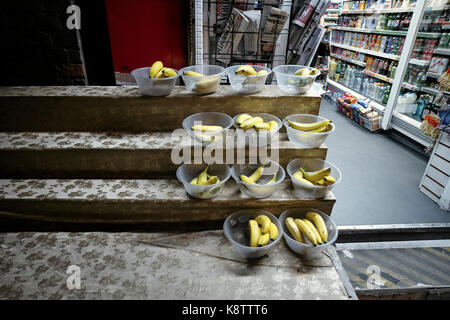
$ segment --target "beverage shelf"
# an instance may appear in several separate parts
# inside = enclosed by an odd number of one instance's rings
[[[403,84],[402,82],[402,87],[409,90],[413,91],[417,91],[417,92],[421,91],[421,87],[419,87],[415,85],[405,82]]]
[[[370,106],[371,106],[379,112],[384,114],[385,106],[379,103],[379,102],[372,98],[370,98],[357,91],[337,82],[330,79],[327,79],[327,84],[344,92],[347,92],[351,94],[357,98],[368,102]]]
[[[415,59],[410,59],[409,63],[415,65],[423,67],[425,67],[429,66],[430,62],[430,61]]]
[[[386,76],[373,72],[369,70],[363,70],[363,73],[368,75],[370,76],[386,82],[391,83],[394,81],[390,78]]]
[[[447,95],[450,95],[450,92],[448,91],[443,91],[430,87],[422,87],[422,91],[428,93],[435,95],[437,95],[442,92]]]
[[[346,27],[340,26],[336,26],[332,28],[336,30],[355,32],[363,33],[376,34],[390,35],[397,36],[405,36],[407,35],[407,31],[386,30],[366,29],[360,28]],[[430,38],[435,39],[440,38],[441,34],[442,33],[430,32],[419,32],[417,36],[417,37],[422,38]]]
[[[427,72],[426,75],[427,77],[434,78],[438,79],[441,75],[439,75],[429,72]]]
[[[388,8],[378,9],[356,10],[342,10],[341,13],[344,14],[370,14],[391,13],[398,13],[413,12],[415,8],[416,7],[408,7],[406,8]],[[450,8],[450,5],[444,5],[440,6],[430,6],[425,8],[425,11],[437,11],[446,10]]]
[[[330,53],[330,56],[347,62],[360,66],[365,67],[366,63],[361,61],[356,60],[346,57],[332,53]]]
[[[326,17],[325,15],[324,19],[327,20],[337,20],[340,18],[336,17]]]
[[[332,41],[331,45],[337,47],[338,47],[349,50],[361,52],[362,53],[389,59],[398,61],[399,59],[399,55],[387,54],[383,52],[379,52],[365,49],[351,46],[333,42]]]

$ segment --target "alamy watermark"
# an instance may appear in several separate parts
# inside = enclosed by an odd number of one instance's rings
[[[70,30],[77,29],[77,30],[81,29],[81,10],[79,6],[75,5],[71,5],[67,7],[66,13],[70,15],[67,19],[66,24],[67,28]]]

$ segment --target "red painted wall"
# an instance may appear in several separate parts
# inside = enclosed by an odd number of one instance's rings
[[[187,41],[188,1],[178,0],[105,0],[112,51],[115,72],[130,72],[136,68],[150,66],[155,60],[161,60],[165,66],[179,69],[186,66],[187,56]]]

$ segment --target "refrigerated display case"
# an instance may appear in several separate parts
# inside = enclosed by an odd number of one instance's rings
[[[422,122],[427,115],[437,114],[437,109],[448,106],[449,90],[445,86],[449,81],[445,77],[438,81],[447,70],[448,58],[450,54],[450,6],[448,0],[416,1],[406,0],[392,1],[384,0],[368,1],[345,1],[336,26],[332,27],[330,60],[328,84],[335,89],[348,92],[366,101],[383,116],[382,123],[383,130],[394,129],[426,147],[430,146],[434,139],[424,133],[421,129]]]

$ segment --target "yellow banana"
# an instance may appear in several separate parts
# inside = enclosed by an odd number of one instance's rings
[[[266,123],[262,122],[264,123],[258,123],[253,126],[254,129],[261,130],[270,130],[270,124]]]
[[[274,240],[278,237],[279,233],[279,231],[277,227],[274,223],[271,223],[269,230],[270,237],[273,241]]]
[[[301,123],[288,120],[287,121],[292,128],[303,131],[309,131],[320,128],[324,126],[329,124],[332,121],[328,120],[324,120],[319,122],[311,123]]]
[[[216,91],[219,85],[220,79],[217,77],[204,77],[206,78],[202,78],[198,81],[193,89],[193,91],[199,94],[207,94]]]
[[[190,181],[190,184],[198,184],[198,177],[196,177]]]
[[[268,123],[270,127],[269,131],[270,130],[273,130],[278,129],[278,123],[276,121],[272,120],[273,121],[269,121]]]
[[[314,212],[308,212],[306,216],[306,218],[314,223],[323,242],[327,242],[328,237],[328,233],[326,225],[323,219],[318,213]]]
[[[269,233],[265,233],[267,234],[262,234],[259,238],[258,242],[258,246],[264,246],[268,244],[270,239],[270,237]]]
[[[165,68],[162,68],[163,77],[165,77],[165,78],[177,76],[177,74],[173,69],[164,67]]]
[[[331,172],[331,168],[327,167],[328,168],[324,168],[318,171],[312,172],[307,172],[302,168],[300,168],[301,173],[302,171],[303,176],[305,179],[311,181],[309,182],[314,182],[318,181],[322,179],[326,176],[329,176]]]
[[[192,71],[184,71],[183,74],[188,76],[201,77],[203,76],[203,74]]]
[[[308,131],[310,133],[321,133],[325,132],[330,131],[332,127],[331,123],[329,123],[325,125],[316,129]]]
[[[239,116],[236,120],[236,124],[239,126],[246,120],[253,118],[248,114],[243,114]]]
[[[267,70],[263,69],[261,70],[258,72],[257,71],[257,75],[263,75],[268,73]]]
[[[301,233],[305,235],[308,240],[314,245],[317,245],[317,240],[315,237],[315,235],[312,230],[311,231],[309,227],[303,220],[299,219],[295,219],[294,221],[297,226],[301,232]]]
[[[245,65],[247,66],[242,66],[238,68],[235,72],[236,74],[247,75],[245,76],[252,75],[256,75],[257,73],[254,69],[253,67],[249,66]]]
[[[335,179],[331,176],[325,176],[324,178],[315,182],[314,184],[322,186],[327,186],[331,185],[335,183]]]
[[[199,174],[197,184],[200,185],[205,185],[208,180],[207,173],[207,169],[208,171],[209,166],[205,166],[207,167]]]
[[[249,184],[255,184],[255,182],[253,180],[249,179],[250,178],[244,175],[241,175],[240,178],[241,180]]]
[[[249,219],[250,238],[250,246],[252,247],[256,247],[258,246],[258,242],[260,235],[260,230],[258,225],[256,221],[252,219],[250,221]]]
[[[263,172],[264,168],[265,167],[261,166],[253,172],[248,178],[254,182],[256,183],[260,178]]]
[[[207,181],[202,185],[210,185],[215,184],[220,182],[219,178],[217,176],[213,176],[213,177],[207,179]]]
[[[310,75],[310,70],[307,68],[303,68],[298,70],[293,74],[296,75],[300,75],[305,76]]]
[[[277,176],[277,172],[275,172],[271,180],[265,184],[268,185],[274,183],[275,183]]]
[[[149,77],[151,78],[155,78],[157,74],[161,71],[163,67],[163,63],[160,61],[155,61],[149,71]]]
[[[161,69],[155,76],[154,78],[163,78],[163,69]]]
[[[262,233],[265,234],[269,232],[270,226],[272,222],[271,222],[270,218],[264,215],[260,215],[255,218],[255,222],[256,220],[259,226],[260,224]]]
[[[193,125],[191,129],[195,131],[203,131],[201,132],[208,131],[219,131],[223,130],[223,127],[219,126],[201,125]]]
[[[308,226],[313,233],[314,233],[316,240],[318,244],[322,244],[323,242],[320,235],[314,225],[310,221],[306,219],[302,219]]]
[[[309,185],[313,185],[314,184],[309,181],[303,178],[303,173],[302,175],[301,171],[298,171],[293,174],[294,178],[295,178],[300,181],[304,183]]]
[[[293,218],[292,217],[288,217],[285,221],[286,225],[292,236],[296,241],[300,242],[305,244],[306,243],[301,232],[300,231]]]
[[[246,130],[251,128],[258,123],[262,123],[264,120],[260,117],[253,117],[250,119],[248,119],[243,122],[240,126],[241,129]]]

